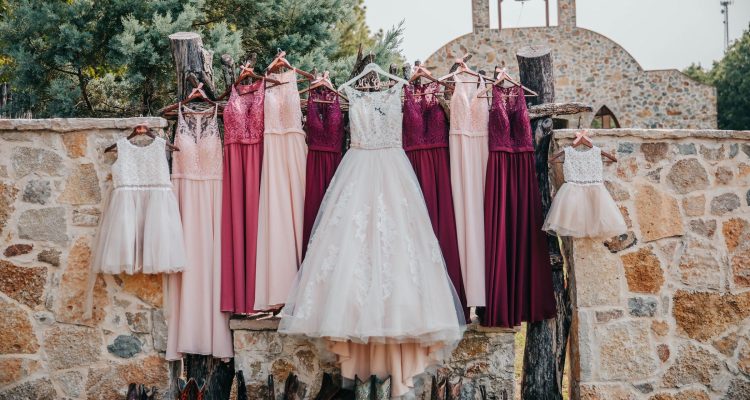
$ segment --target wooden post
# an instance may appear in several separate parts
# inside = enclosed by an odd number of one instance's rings
[[[200,34],[192,32],[178,32],[168,36],[176,69],[177,81],[177,97],[181,100],[188,96],[195,86],[192,82],[203,82],[203,88],[207,96],[212,99],[216,99],[216,92],[213,78],[212,53],[204,48]]]
[[[524,360],[521,393],[523,399],[562,400],[562,382],[572,310],[565,277],[563,260],[556,236],[547,235],[552,272],[554,294],[557,302],[557,318],[528,324]],[[554,103],[554,81],[553,66],[550,47],[530,47],[521,48],[516,54],[520,72],[521,83],[540,94],[536,98],[530,97],[528,101],[531,105]],[[546,218],[551,202],[548,162],[549,148],[553,134],[553,123],[551,115],[531,120],[535,149],[535,164],[542,202],[543,214]]]

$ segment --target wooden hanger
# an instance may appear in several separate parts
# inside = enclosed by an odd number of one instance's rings
[[[436,82],[447,89],[449,86],[448,84],[435,78],[429,70],[422,66],[420,60],[416,60],[413,72],[409,80],[409,83],[412,83],[421,81],[421,78],[425,78],[432,82]],[[426,93],[414,94],[417,95],[421,95],[434,94],[425,92]]]
[[[438,81],[455,83],[455,80],[448,80],[459,74],[467,74],[475,77],[484,79],[487,82],[495,82],[495,79],[485,76],[471,70],[465,62],[469,55],[463,57],[455,59],[455,63],[459,67],[454,71],[442,77],[438,78]],[[478,82],[459,82],[462,83],[472,83],[476,84]]]
[[[217,106],[216,102],[207,97],[206,93],[202,89],[204,83],[200,82],[183,101],[178,102],[164,108],[160,111],[161,115],[166,116],[172,116],[176,113],[173,112],[183,105],[194,100],[201,100],[213,105]]]
[[[340,92],[345,87],[351,87],[351,84],[355,82],[366,75],[371,72],[375,72],[383,76],[385,76],[397,82],[404,84],[408,84],[408,81],[398,76],[385,71],[380,66],[375,63],[368,63],[365,67],[360,73],[352,78],[348,81],[341,85],[338,89]],[[369,87],[363,87],[366,88],[371,88]]]
[[[304,71],[292,66],[285,57],[286,56],[286,52],[279,49],[279,51],[273,61],[269,65],[266,69],[266,75],[279,69],[280,68],[286,68],[294,71],[298,74],[303,76],[309,80],[314,80],[315,76],[308,72]]]
[[[538,96],[538,93],[517,82],[510,77],[507,73],[506,69],[496,66],[495,68],[495,72],[497,80],[491,85],[477,93],[477,97],[489,97],[483,95],[491,91],[492,87],[502,84],[504,82],[508,82],[515,86],[520,87],[529,94],[526,96]]]
[[[263,80],[267,82],[272,83],[271,87],[279,85],[286,83],[287,82],[281,82],[275,79],[255,73],[253,68],[249,61],[240,67],[241,71],[240,75],[235,81],[232,86],[238,86],[244,79],[251,78],[255,80]],[[231,93],[231,87],[228,87],[224,93],[217,100],[222,100]]]
[[[310,82],[310,86],[309,87],[299,91],[299,94],[303,94],[317,88],[323,88],[327,89],[336,94],[344,100],[348,101],[347,97],[337,90],[334,87],[330,79],[329,71],[324,71],[323,75]],[[322,103],[333,103],[332,101],[318,100],[314,100],[315,102]]]
[[[576,133],[576,138],[571,146],[574,148],[582,144],[592,149],[593,145],[588,135],[586,130],[581,130]],[[549,163],[558,162],[562,162],[564,160],[556,161],[566,154],[564,150],[560,151],[548,160]],[[612,162],[617,162],[617,158],[613,155],[601,149],[601,154]]]
[[[135,126],[132,132],[127,138],[128,141],[135,137],[141,135],[145,135],[155,140],[156,136],[146,124],[140,124]],[[179,151],[178,147],[166,141],[166,146],[168,151]],[[115,143],[105,148],[104,153],[118,150],[117,149],[117,143]]]

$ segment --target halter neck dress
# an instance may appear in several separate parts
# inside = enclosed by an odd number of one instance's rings
[[[403,107],[403,147],[413,167],[423,193],[432,225],[439,242],[450,278],[464,308],[464,314],[468,314],[459,254],[450,171],[449,150],[449,125],[447,116],[436,95],[440,87],[436,81],[425,85],[418,84],[406,86],[404,91],[405,95]]]
[[[450,281],[416,176],[402,148],[401,83],[387,91],[366,93],[345,87],[350,104],[351,147],[344,156],[325,195],[313,228],[306,256],[282,313],[278,332],[325,339],[330,350],[338,356],[343,378],[365,377],[374,374],[382,379],[392,376],[392,396],[402,396],[414,386],[414,378],[428,367],[447,358],[462,336],[464,319],[460,303]]]
[[[544,220],[538,183],[536,176],[533,140],[523,89],[517,86],[506,88],[492,86],[492,106],[489,113],[489,156],[484,204],[484,224],[486,243],[486,309],[481,322],[482,326],[513,328],[524,322],[536,322],[556,316],[556,305],[552,285],[552,274],[546,236],[541,228]]]
[[[458,247],[467,303],[469,307],[485,305],[485,263],[483,202],[485,186],[485,179],[488,156],[488,103],[486,99],[477,97],[477,93],[484,88],[483,79],[472,76],[455,74],[455,90],[451,98],[451,112],[449,138],[451,181],[456,222]]]
[[[252,313],[255,299],[256,265],[261,168],[263,152],[264,108],[264,81],[259,80],[249,85],[236,85],[232,87],[230,97],[223,113],[224,129],[224,149],[222,207],[221,249],[222,259],[221,290],[221,310],[226,312],[246,314]]]
[[[342,158],[344,135],[344,121],[338,94],[329,90],[320,89],[311,91],[307,101],[307,116],[305,126],[308,148],[306,168],[303,237],[303,258],[305,253],[315,219],[317,215],[321,202],[331,180]]]
[[[259,310],[267,310],[284,304],[302,259],[302,241],[307,147],[302,122],[302,115],[299,95],[297,91],[296,73],[293,69],[279,74],[268,74],[272,78],[286,83],[267,89],[264,107],[264,151],[261,179],[258,230],[258,251],[256,269],[255,296],[254,309]]]
[[[180,212],[183,227],[187,266],[182,273],[170,275],[168,279],[168,322],[167,360],[180,359],[184,353],[211,355],[218,358],[233,358],[232,336],[229,327],[229,315],[220,311],[221,277],[222,153],[222,144],[219,132],[216,107],[206,112],[196,112],[182,105],[178,110],[178,119],[174,142],[181,150],[173,154],[172,181]],[[183,113],[183,109],[191,113]]]

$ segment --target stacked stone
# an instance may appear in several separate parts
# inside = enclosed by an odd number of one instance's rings
[[[242,370],[248,386],[248,393],[251,400],[261,400],[266,398],[267,386],[267,375],[273,374],[275,382],[283,382],[290,372],[296,374],[302,383],[306,385],[306,393],[311,396],[318,392],[324,373],[339,374],[334,357],[330,352],[307,340],[276,333],[277,322],[265,321],[233,320],[231,325],[234,332],[235,362],[236,368]],[[473,327],[467,333],[453,353],[449,361],[436,372],[440,376],[448,376],[453,383],[463,378],[462,398],[469,399],[480,398],[480,385],[485,387],[489,398],[503,399],[502,392],[506,393],[508,399],[514,398],[515,384],[514,367],[515,351],[514,332],[505,330],[489,330]],[[415,384],[414,393],[417,399],[431,399],[431,375],[421,375]],[[281,395],[284,386],[277,383],[275,387],[277,397]]]
[[[750,132],[604,130],[593,133],[592,138],[599,147],[618,153],[619,163],[605,165],[606,186],[618,204],[630,230],[627,234],[606,240],[565,240],[574,281],[573,369],[573,388],[581,399],[685,400],[750,398],[750,190]],[[573,131],[557,131],[557,144],[570,144]]]
[[[103,149],[132,130],[135,125],[145,123],[154,128],[165,128],[166,121],[159,118],[135,118],[131,119],[96,119],[0,120],[0,235],[2,239],[0,269],[0,399],[32,398],[37,399],[104,399],[123,398],[130,381],[161,387],[162,394],[168,381],[167,365],[162,356],[166,346],[166,329],[162,308],[161,276],[99,276],[94,291],[94,311],[91,319],[83,319],[84,296],[89,275],[93,239],[102,209],[103,198],[111,186],[110,167],[116,156],[104,153]]]

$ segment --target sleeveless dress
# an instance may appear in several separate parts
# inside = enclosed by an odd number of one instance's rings
[[[297,91],[296,73],[293,69],[279,74],[268,74],[271,78],[287,83],[267,89],[265,102],[264,153],[261,180],[258,231],[258,252],[256,270],[255,302],[254,309],[265,310],[284,304],[302,258],[302,239],[304,204],[306,154],[307,150],[304,131],[302,127],[302,115],[299,95]]]
[[[255,298],[256,264],[261,166],[263,154],[264,106],[264,81],[259,80],[249,85],[236,85],[232,87],[230,97],[223,113],[224,129],[224,151],[222,205],[221,252],[222,257],[221,290],[221,311],[235,313],[252,313]]]
[[[543,227],[544,230],[563,236],[601,238],[610,237],[622,234],[628,230],[622,214],[603,183],[603,167],[601,157],[601,149],[596,146],[581,151],[569,146],[564,149],[565,157],[563,165],[564,176],[566,181],[556,193]]]
[[[168,279],[168,335],[166,360],[180,359],[183,353],[211,355],[218,358],[233,358],[232,338],[229,326],[229,315],[220,311],[221,273],[221,240],[222,166],[222,145],[218,127],[217,108],[206,113],[197,113],[182,105],[178,110],[178,119],[174,142],[181,150],[173,154],[172,181],[183,224],[187,263],[185,272],[170,275]],[[193,113],[184,115],[183,109]]]
[[[363,93],[349,87],[345,89],[350,102],[351,148],[346,153],[325,195],[313,229],[306,257],[301,267],[282,313],[279,329],[281,333],[327,339],[329,349],[337,355],[343,378],[377,375],[381,378],[392,376],[393,396],[404,395],[414,384],[414,377],[449,355],[462,336],[464,319],[460,304],[450,281],[417,179],[402,148],[401,134],[402,122],[400,94],[402,83],[382,92]]]
[[[450,278],[467,315],[466,301],[458,247],[453,199],[450,177],[450,168],[448,144],[449,130],[447,117],[435,94],[439,91],[439,85],[436,81],[425,85],[418,84],[406,86],[403,110],[403,147],[413,167],[423,193],[433,229],[438,239]]]
[[[488,106],[487,99],[477,97],[477,93],[484,88],[483,79],[459,74],[454,76],[456,88],[451,98],[451,112],[449,138],[451,181],[456,222],[460,262],[468,306],[485,306],[485,263],[483,202],[486,169],[488,157],[487,131],[488,117]]]
[[[303,238],[303,257],[304,257],[312,228],[324,195],[342,157],[344,134],[343,114],[340,107],[339,96],[329,90],[315,90],[310,92],[308,99],[307,114],[305,129],[308,147],[306,170],[305,188]],[[314,100],[329,101],[333,103],[321,103]]]
[[[543,220],[541,198],[536,177],[533,138],[522,87],[503,88],[493,85],[492,105],[489,116],[489,156],[484,204],[485,215],[486,261],[486,289],[487,301],[482,326],[511,328],[525,322],[536,322],[556,316],[556,307],[552,284],[552,274],[545,232],[541,231]]]
[[[96,241],[91,271],[112,274],[124,273],[128,274],[143,273],[150,274],[180,272],[186,265],[186,260],[183,241],[183,229],[177,203],[170,180],[169,169],[165,153],[166,140],[157,136],[150,144],[143,146],[136,146],[126,138],[119,139],[116,144],[118,158],[112,166],[113,188],[108,202],[105,206]]]

